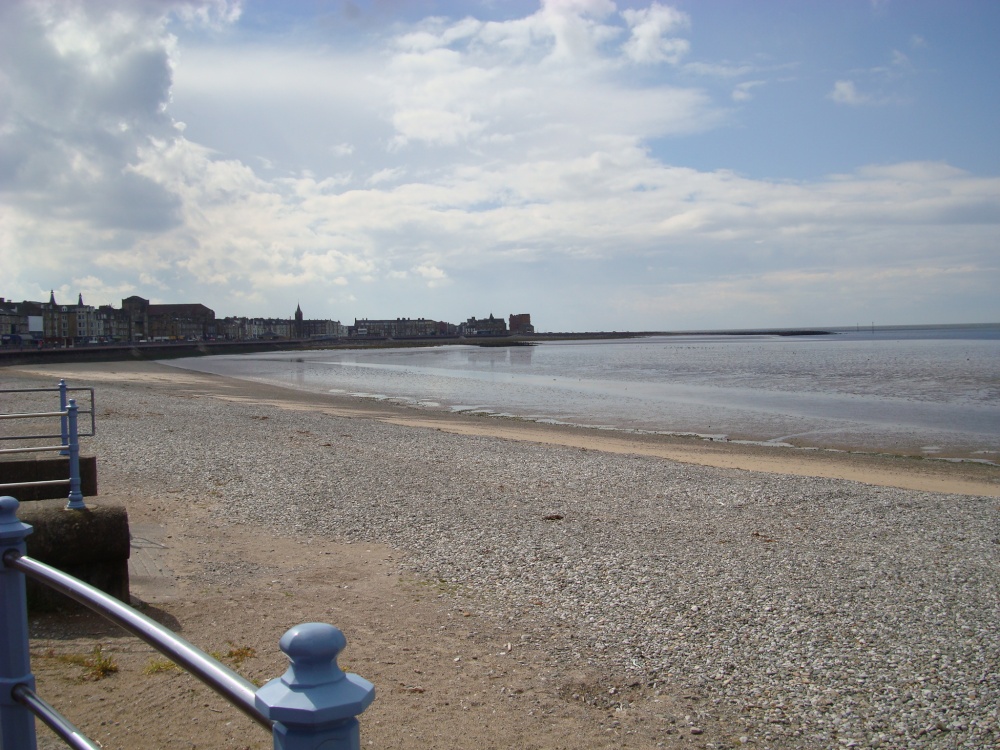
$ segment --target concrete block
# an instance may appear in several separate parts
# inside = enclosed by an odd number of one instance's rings
[[[128,564],[130,552],[130,537],[127,513],[122,505],[89,501],[84,510],[66,510],[64,499],[22,502],[17,517],[35,529],[26,539],[27,554],[83,581],[126,603],[130,603]],[[81,606],[61,594],[28,578],[27,593],[29,609],[36,611],[56,609],[69,609]]]

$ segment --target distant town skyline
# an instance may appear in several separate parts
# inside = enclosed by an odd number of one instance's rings
[[[172,306],[203,306],[212,310],[216,318],[245,318],[276,319],[292,321],[312,318],[315,319],[334,320],[328,316],[306,316],[300,302],[295,302],[295,308],[287,315],[232,314],[218,311],[201,301],[173,301],[151,300],[144,298],[140,295],[131,295],[153,305]],[[50,289],[45,299],[24,299],[16,300],[0,294],[0,304],[23,303],[64,307],[84,306],[96,308],[105,307],[116,307],[116,303],[112,301],[93,302],[84,298],[83,292],[78,292],[72,301],[61,299],[54,289]],[[355,320],[390,320],[433,320],[425,315],[401,316],[388,314],[383,316],[345,316],[345,321],[349,318]],[[511,313],[506,316],[501,314],[500,318],[507,317],[518,318],[521,325],[531,325],[530,313]],[[440,319],[443,322],[453,323],[469,313],[467,312]],[[482,314],[483,320],[493,318],[495,313],[491,310]],[[121,299],[119,309],[127,306],[128,299]],[[344,323],[344,321],[337,319],[337,322]],[[472,311],[479,314],[483,311]],[[466,319],[471,321],[475,317]]]
[[[861,0],[746,3],[735,0],[553,0],[287,3],[267,0],[165,0],[157,3],[11,0],[0,4],[0,276],[8,299],[84,299],[100,305],[137,295],[157,304],[204,303],[228,316],[288,317],[299,303],[310,317],[337,320],[396,316],[442,320],[529,311],[546,330],[688,330],[1000,322],[1000,196],[998,3],[993,0]]]
[[[137,295],[122,299],[120,307],[109,304],[88,305],[80,292],[75,302],[60,302],[52,289],[47,300],[12,300],[0,295],[0,347],[67,347],[102,344],[297,339],[390,339],[484,337],[536,334],[530,313],[512,313],[506,318],[491,314],[478,318],[474,315],[457,324],[452,320],[421,317],[355,318],[353,324],[327,318],[308,318],[298,303],[291,316],[245,316],[219,315],[215,310],[200,302],[158,304]]]

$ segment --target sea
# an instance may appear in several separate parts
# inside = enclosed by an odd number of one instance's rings
[[[1000,462],[1000,324],[834,328],[825,335],[786,335],[746,332],[701,332],[614,339],[554,340],[519,346],[448,345],[432,347],[362,348],[213,356],[163,362],[181,368],[319,393],[392,402],[418,409],[476,413],[488,416],[624,432],[653,433],[772,446],[911,455],[957,461]]]

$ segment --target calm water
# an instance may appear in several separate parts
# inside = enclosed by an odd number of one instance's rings
[[[985,326],[842,330],[831,336],[755,336],[689,335],[606,341],[545,342],[534,346],[487,348],[462,345],[439,347],[219,356],[168,362],[180,367],[312,391],[391,400],[422,408],[478,412],[609,429],[635,430],[799,446],[854,449],[1000,461],[1000,325]]]

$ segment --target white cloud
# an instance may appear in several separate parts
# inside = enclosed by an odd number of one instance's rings
[[[615,11],[615,4],[610,0],[543,0],[542,8],[537,17],[554,42],[546,61],[561,63],[585,63],[595,58],[601,45],[616,36],[618,32],[612,27],[599,23],[599,19],[606,17]]]
[[[907,68],[911,67],[911,63],[909,57],[904,53],[897,50],[892,50],[890,57],[891,63],[892,66],[898,68]]]
[[[102,14],[103,9],[80,3],[14,3],[0,7],[0,60],[5,82],[3,126],[0,144],[0,189],[12,204],[33,212],[53,212],[98,226],[156,230],[168,227],[177,222],[175,198],[131,169],[138,161],[138,151],[150,137],[168,139],[177,134],[166,111],[171,74],[169,53],[174,41],[166,33],[162,20],[139,12]]]
[[[709,63],[701,61],[684,63],[682,67],[684,71],[692,74],[722,78],[730,78],[742,76],[757,71],[755,67],[747,64],[737,65],[725,62],[715,62]]]
[[[223,29],[237,21],[243,13],[243,0],[177,0],[174,4],[173,12],[189,27],[206,27],[217,30]]]
[[[857,174],[861,177],[867,179],[881,179],[899,182],[920,183],[926,184],[942,181],[964,181],[971,177],[967,172],[942,162],[907,162],[887,165],[867,165],[858,169]]]
[[[370,186],[374,186],[389,182],[397,182],[406,172],[401,168],[387,168],[378,171],[367,179],[366,184]]]
[[[442,286],[449,281],[447,273],[433,264],[421,264],[413,268],[413,272],[418,276],[424,279],[429,287],[433,288]]]
[[[687,40],[667,36],[675,31],[686,30],[690,24],[690,19],[686,14],[673,8],[655,2],[647,8],[629,9],[622,11],[622,15],[630,27],[631,35],[624,47],[625,54],[632,60],[639,63],[654,63],[665,62],[676,65],[689,51],[690,45]]]
[[[870,97],[859,92],[854,82],[847,80],[837,80],[827,97],[837,103],[855,106],[865,104],[871,101]]]
[[[748,101],[753,98],[752,89],[765,85],[766,82],[762,80],[754,80],[740,83],[735,86],[731,94],[733,101],[742,102]]]
[[[156,277],[145,272],[138,273],[138,280],[144,289],[153,288],[162,291],[166,291],[170,289],[168,285],[162,282]],[[81,284],[81,288],[88,288],[88,294],[93,294],[98,293],[98,289]],[[124,285],[124,290],[131,290],[134,288],[130,285]],[[114,299],[114,296],[109,299]]]
[[[838,80],[826,97],[837,103],[851,106],[904,104],[909,101],[904,84],[916,74],[916,69],[909,56],[897,49],[889,51],[887,63],[862,70],[856,70],[851,73],[864,81],[863,86],[859,87],[858,83],[852,79]]]
[[[377,78],[393,106],[391,118],[396,134],[391,142],[396,149],[411,144],[446,146],[508,143],[521,147],[533,147],[528,138],[565,143],[564,124],[588,123],[590,131],[605,132],[610,125],[600,122],[612,118],[619,120],[618,128],[649,122],[655,135],[704,128],[713,116],[706,98],[697,90],[661,87],[631,88],[613,71],[629,61],[672,60],[681,54],[682,40],[660,38],[662,34],[685,25],[686,16],[656,3],[644,12],[625,11],[633,36],[622,55],[605,45],[623,30],[602,22],[615,8],[608,2],[546,2],[538,13],[516,21],[475,24],[467,20],[448,25],[437,19],[423,24],[418,34],[406,34]],[[637,104],[641,97],[649,102],[644,107]]]

